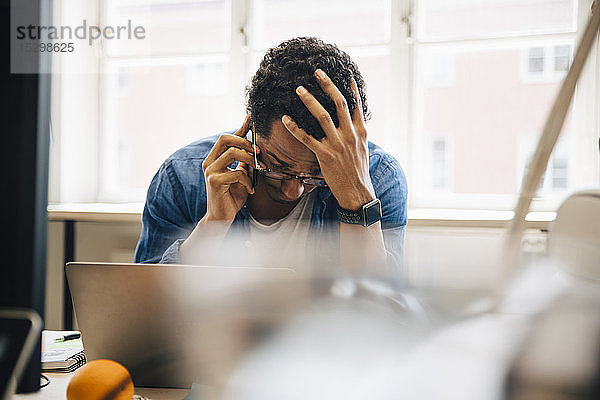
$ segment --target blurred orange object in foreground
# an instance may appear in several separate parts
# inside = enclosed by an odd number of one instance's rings
[[[131,400],[134,393],[134,386],[129,372],[123,365],[111,360],[99,359],[87,363],[78,370],[71,380],[67,388],[66,396],[67,400],[98,400],[102,399],[109,400]]]

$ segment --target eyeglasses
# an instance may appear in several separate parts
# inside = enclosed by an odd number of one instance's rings
[[[254,162],[253,185],[256,186],[257,182],[257,174],[261,174],[267,178],[275,180],[285,180],[296,179],[301,181],[303,185],[321,187],[327,187],[326,179],[308,176],[301,176],[273,170],[269,168],[261,168],[258,162],[256,139],[256,131],[253,122],[252,127],[252,140],[254,152]]]
[[[311,186],[324,187],[328,186],[325,179],[308,176],[300,176],[286,173],[278,171],[274,171],[268,168],[261,169],[255,169],[256,173],[260,174],[270,179],[279,180],[285,180],[296,179],[301,181],[303,185]]]

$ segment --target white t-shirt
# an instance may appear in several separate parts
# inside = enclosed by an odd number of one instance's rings
[[[270,225],[263,224],[256,220],[250,213],[249,220],[250,237],[245,244],[251,258],[259,265],[301,268],[304,264],[306,259],[306,244],[310,225],[315,193],[314,191],[305,195],[291,211],[288,215]]]

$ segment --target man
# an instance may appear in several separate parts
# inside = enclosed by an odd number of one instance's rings
[[[316,38],[295,38],[267,51],[247,91],[247,115],[241,127],[235,133],[218,135],[197,141],[179,150],[166,160],[151,182],[144,210],[142,233],[136,249],[135,262],[202,264],[227,261],[237,264],[253,253],[258,263],[265,263],[271,253],[280,253],[272,260],[276,265],[279,256],[298,264],[328,260],[353,269],[368,271],[371,266],[401,266],[406,210],[407,188],[403,171],[395,159],[367,140],[366,120],[369,115],[362,77],[356,65],[345,52]],[[255,144],[248,139],[250,130],[256,135]],[[231,254],[245,254],[232,261]]]

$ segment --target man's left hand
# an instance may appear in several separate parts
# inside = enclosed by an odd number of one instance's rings
[[[375,194],[369,173],[369,158],[367,134],[362,108],[362,103],[356,83],[353,78],[351,83],[356,105],[352,116],[350,116],[346,99],[327,75],[322,70],[318,69],[314,73],[322,89],[335,103],[340,126],[336,128],[328,112],[304,87],[300,86],[295,91],[311,113],[319,122],[326,136],[319,141],[302,129],[287,115],[282,116],[282,123],[294,137],[305,145],[315,154],[321,169],[323,176],[341,207],[350,210],[356,210],[375,198]]]

